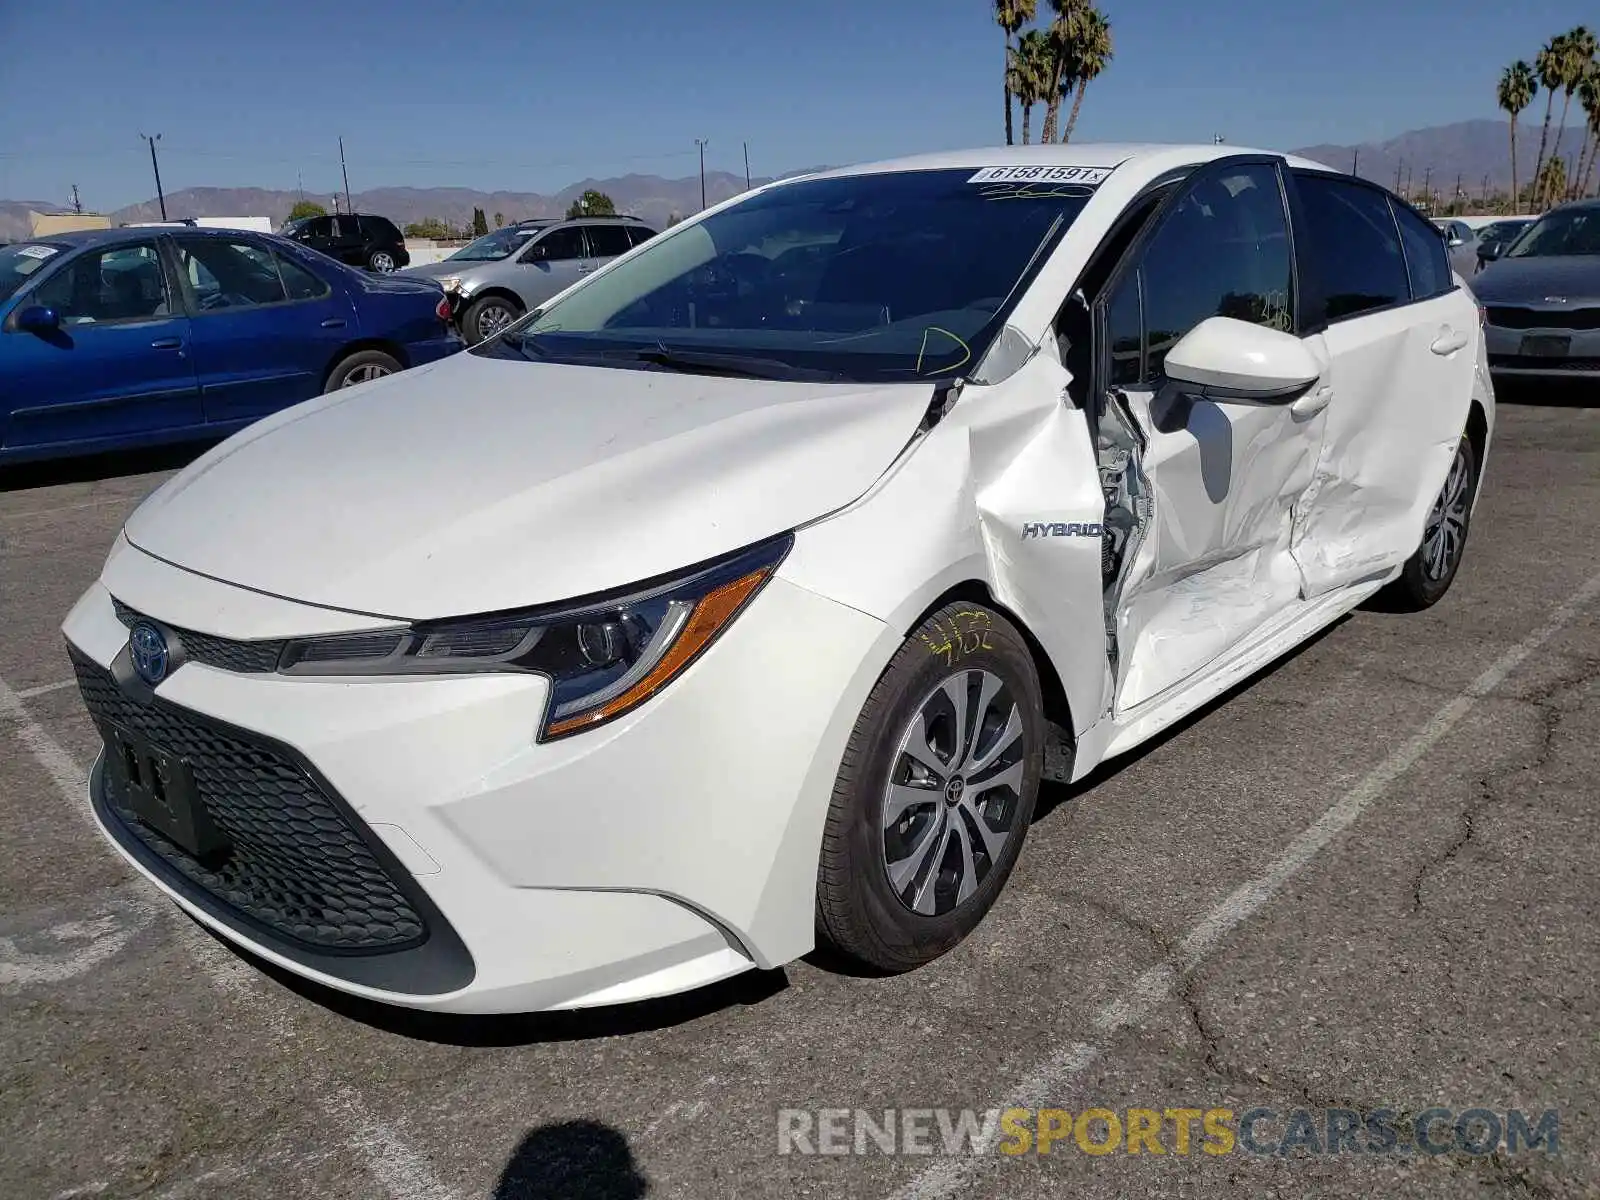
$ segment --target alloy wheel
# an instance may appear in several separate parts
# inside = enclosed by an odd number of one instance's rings
[[[1429,515],[1424,531],[1421,566],[1426,577],[1435,581],[1445,578],[1454,568],[1464,548],[1471,498],[1469,493],[1471,470],[1464,443],[1457,451],[1446,480]]]
[[[347,372],[341,382],[340,387],[352,387],[370,381],[389,376],[392,372],[389,367],[376,363],[366,363],[354,367]]]
[[[900,738],[883,795],[881,811],[883,865],[893,891],[908,908],[922,916],[941,916],[967,901],[1000,858],[1007,841],[1016,835],[1027,748],[1022,714],[1007,684],[988,670],[965,670],[952,673],[922,701]]]
[[[395,269],[395,263],[393,258],[389,253],[380,251],[373,254],[371,261],[371,265],[374,270],[381,273],[392,273]]]
[[[480,341],[493,337],[511,324],[515,318],[515,314],[505,305],[492,304],[485,307],[479,312],[476,324]]]

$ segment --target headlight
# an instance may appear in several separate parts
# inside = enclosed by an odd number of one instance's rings
[[[442,277],[437,280],[447,293],[461,291],[461,277]]]
[[[667,685],[707,648],[769,579],[792,545],[792,535],[785,535],[734,555],[611,595],[516,612],[416,624],[384,630],[291,641],[279,661],[279,671],[297,675],[439,674],[490,671],[530,672],[547,676],[553,685],[538,740],[546,741],[600,725],[633,709]]]

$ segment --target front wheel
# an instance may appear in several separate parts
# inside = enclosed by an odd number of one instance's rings
[[[487,296],[477,300],[468,306],[461,318],[461,329],[469,344],[476,344],[498,334],[522,315],[522,308],[511,301],[499,296]]]
[[[1033,811],[1040,779],[1044,726],[1040,686],[1029,650],[1020,633],[1002,615],[981,606],[958,602],[933,613],[903,644],[869,696],[847,745],[825,826],[817,890],[818,940],[863,965],[886,971],[907,971],[940,956],[967,936],[992,906],[1017,860]]]
[[[1420,546],[1407,562],[1400,575],[1386,590],[1389,599],[1399,608],[1416,612],[1432,606],[1449,590],[1461,563],[1469,530],[1479,471],[1478,454],[1470,438],[1463,434],[1446,479],[1429,512]]]

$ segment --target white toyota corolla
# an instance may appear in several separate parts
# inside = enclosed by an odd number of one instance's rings
[[[758,188],[642,244],[471,352],[280,412],[212,449],[142,503],[64,626],[86,704],[106,740],[89,785],[97,820],[113,846],[197,919],[265,959],[337,989],[420,1009],[481,1012],[599,1005],[670,993],[805,955],[819,940],[873,968],[902,971],[937,957],[975,929],[1020,854],[1041,778],[1077,779],[1194,710],[1386,586],[1393,603],[1423,608],[1446,592],[1459,565],[1495,417],[1478,313],[1429,221],[1378,186],[1293,158],[1217,147],[1071,145],[941,155],[829,172]]]

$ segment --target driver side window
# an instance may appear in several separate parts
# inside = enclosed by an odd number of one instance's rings
[[[1142,252],[1136,268],[1124,274],[1107,306],[1112,384],[1119,386],[1153,383],[1161,379],[1166,352],[1207,317],[1224,316],[1285,331],[1293,331],[1293,276],[1284,203],[1276,169],[1268,164],[1246,164],[1201,178],[1167,215]]]

